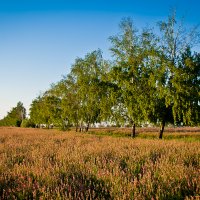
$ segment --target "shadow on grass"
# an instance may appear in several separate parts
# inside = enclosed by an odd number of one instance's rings
[[[63,171],[55,172],[53,177],[41,177],[35,176],[32,172],[28,175],[5,175],[0,177],[0,199],[44,199],[48,198],[53,199],[103,199],[108,200],[113,199],[110,193],[111,183],[105,183],[105,181],[101,179],[98,179],[95,175],[85,174],[75,168],[74,169],[70,167],[67,171]]]
[[[59,181],[58,185],[64,183],[65,183],[66,187],[63,187],[62,194],[65,194],[66,197],[74,199],[113,199],[111,196],[110,192],[110,188],[109,184],[106,184],[102,179],[98,179],[96,176],[92,175],[86,175],[79,171],[74,171],[76,172],[60,172],[59,175]]]

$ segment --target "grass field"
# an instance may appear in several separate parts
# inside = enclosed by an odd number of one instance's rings
[[[166,130],[163,141],[156,139],[157,135],[157,130],[152,129],[140,129],[140,134],[134,139],[127,137],[128,133],[128,129],[90,130],[90,134],[80,133],[75,133],[74,131],[64,132],[52,130],[13,128],[0,128],[0,199],[117,199],[121,200],[126,199],[152,199],[164,199],[168,200],[173,199],[200,199],[200,130],[191,128],[187,129]]]

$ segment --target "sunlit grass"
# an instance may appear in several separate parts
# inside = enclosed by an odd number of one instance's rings
[[[185,127],[183,128],[166,128],[163,137],[163,139],[169,140],[176,139],[190,142],[195,141],[200,141],[200,128],[194,127]],[[99,129],[90,129],[89,134],[101,136],[106,136],[104,135],[115,137],[131,137],[131,128],[101,128]],[[150,139],[158,139],[159,133],[159,128],[137,128],[136,131],[136,136],[137,138]]]
[[[70,132],[62,132],[55,130],[23,129],[16,128],[0,128],[0,199],[195,199],[200,193],[200,143],[194,139],[190,143],[183,140],[173,139],[168,140],[148,139],[139,138],[134,139],[123,137],[120,138],[90,134]],[[186,134],[181,132],[175,134],[179,135]],[[153,131],[148,134],[158,134]],[[196,133],[190,132],[191,136]]]

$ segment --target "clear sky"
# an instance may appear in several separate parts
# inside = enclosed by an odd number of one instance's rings
[[[108,38],[109,36],[117,34],[118,30],[118,24],[123,17],[131,17],[137,27],[142,27],[148,25],[155,25],[157,21],[165,19],[169,13],[170,8],[175,7],[179,16],[184,15],[186,18],[185,23],[190,26],[200,23],[200,0],[0,0],[0,118],[3,118],[12,107],[16,106],[18,101],[22,101],[28,110],[33,99],[37,97],[42,92],[49,88],[50,84],[58,81],[70,71],[70,67],[73,63],[76,57],[82,57],[87,53],[100,48],[103,52],[104,58],[110,59],[109,49],[110,45]]]

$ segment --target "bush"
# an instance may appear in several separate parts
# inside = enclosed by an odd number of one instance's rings
[[[21,127],[25,128],[29,128],[30,127],[35,128],[35,124],[29,119],[24,119],[21,124]]]

